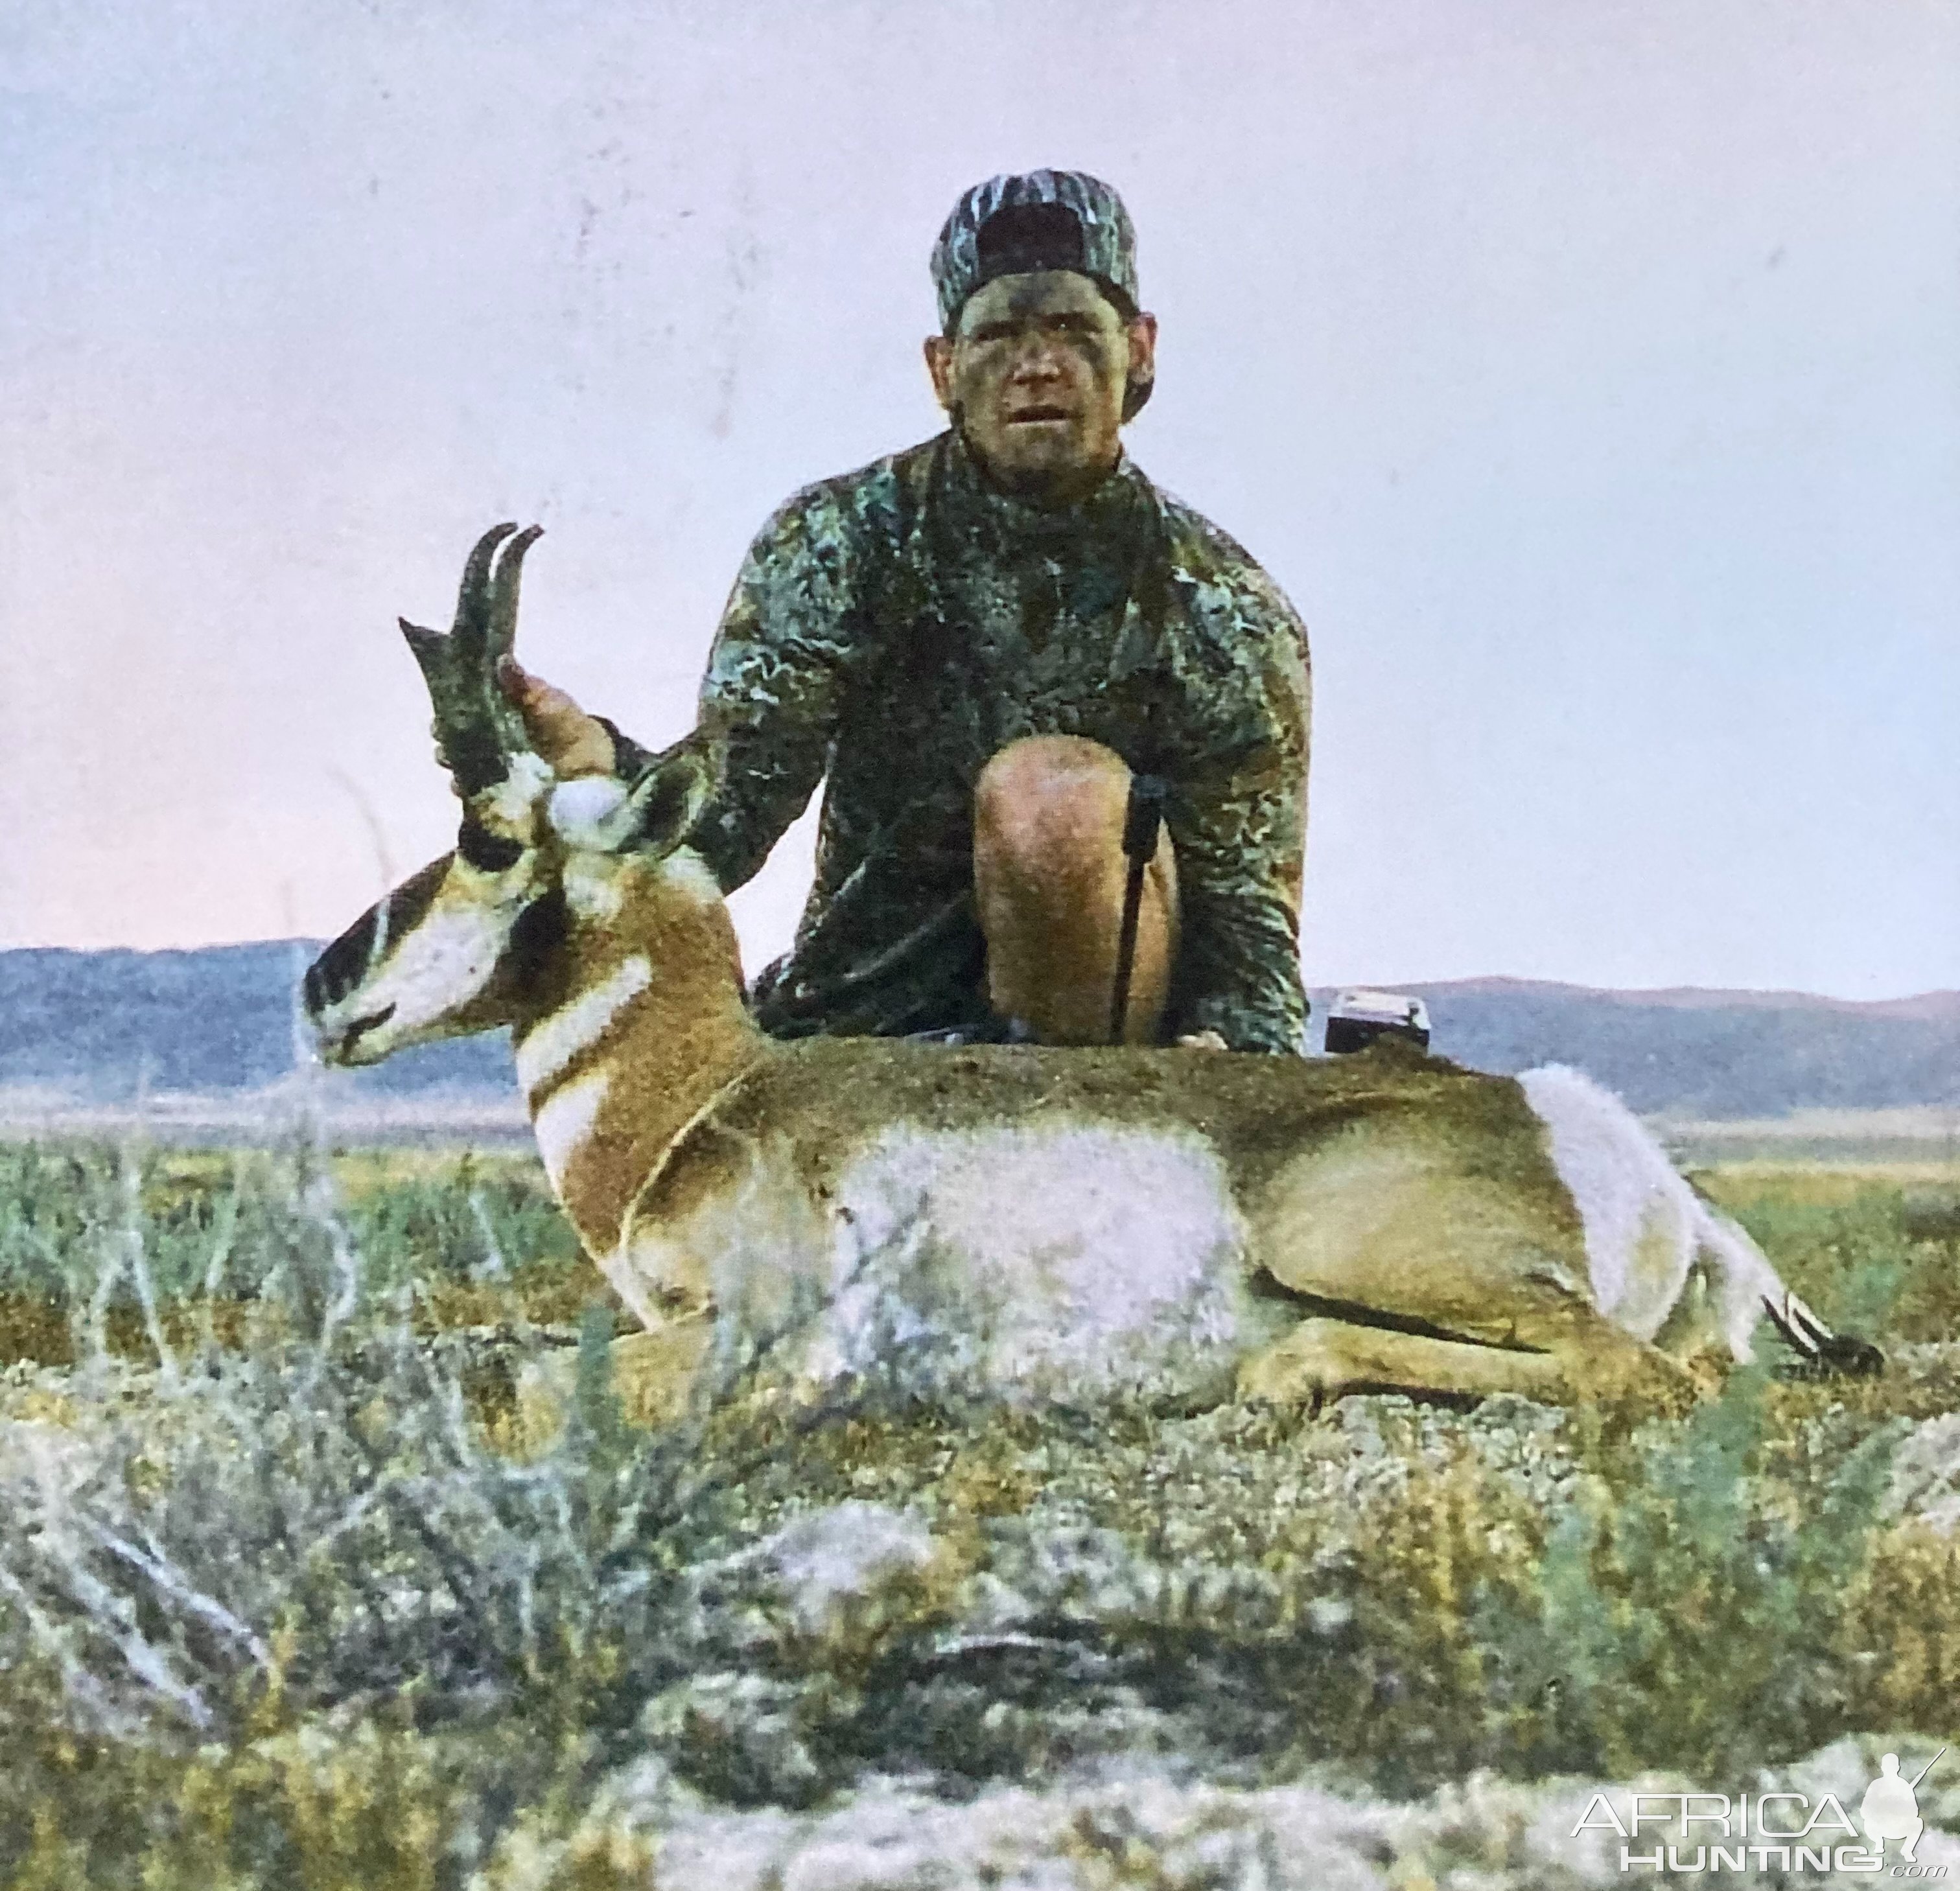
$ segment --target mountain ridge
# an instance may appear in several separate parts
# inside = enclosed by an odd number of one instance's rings
[[[1584,1069],[1643,1114],[1722,1119],[1779,1117],[1799,1110],[1960,1107],[1960,991],[1936,991],[1878,1001],[1695,987],[1617,990],[1497,976],[1396,984],[1428,1004],[1437,1052],[1475,1067],[1507,1073],[1554,1060]],[[84,1103],[119,1103],[142,1095],[236,1095],[268,1089],[303,1065],[306,1048],[293,1003],[296,980],[319,942],[296,939],[155,950],[30,947],[0,950],[0,1089]],[[513,1095],[515,1081],[508,1044],[500,1034],[410,1050],[349,1079],[358,1093],[381,1099]],[[1316,988],[1310,1041],[1317,1047],[1333,990]]]
[[[1933,1019],[1960,1019],[1960,989],[1939,989],[1889,999],[1856,1000],[1781,988],[1765,989],[1691,986],[1624,988],[1599,987],[1565,981],[1525,979],[1503,974],[1488,974],[1452,980],[1422,981],[1410,988],[1427,992],[1472,993],[1561,993],[1638,1004],[1689,1009],[1730,1007],[1767,1009],[1787,1008],[1841,1012],[1863,1015]]]

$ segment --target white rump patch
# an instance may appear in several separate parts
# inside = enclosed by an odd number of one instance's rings
[[[514,1054],[519,1079],[527,1095],[536,1092],[601,1036],[623,1007],[648,987],[651,980],[651,962],[644,954],[628,957],[608,977],[538,1022],[516,1047]]]
[[[1530,1106],[1547,1127],[1555,1168],[1573,1200],[1583,1225],[1595,1299],[1601,1311],[1639,1339],[1653,1340],[1678,1301],[1698,1263],[1709,1272],[1724,1336],[1738,1359],[1750,1357],[1749,1335],[1760,1313],[1760,1296],[1781,1295],[1780,1283],[1768,1260],[1739,1227],[1713,1212],[1695,1194],[1655,1139],[1620,1100],[1579,1070],[1554,1064],[1525,1073],[1518,1079]]]
[[[609,1073],[598,1070],[567,1084],[552,1095],[535,1113],[533,1127],[542,1161],[555,1189],[560,1189],[572,1158],[588,1137],[610,1084]]]
[[[1063,1123],[969,1131],[891,1130],[851,1166],[821,1211],[804,1195],[788,1164],[757,1162],[745,1190],[673,1234],[708,1263],[720,1324],[737,1344],[762,1344],[808,1388],[854,1381],[904,1397],[1006,1397],[1016,1402],[1081,1402],[1116,1394],[1181,1394],[1226,1384],[1242,1345],[1244,1230],[1214,1155],[1195,1135]]]

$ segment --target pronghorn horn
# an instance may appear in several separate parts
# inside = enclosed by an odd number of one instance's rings
[[[485,590],[498,547],[518,529],[514,521],[507,521],[489,528],[474,545],[467,559],[459,591],[457,606],[451,633],[460,640],[482,621]]]
[[[508,774],[509,758],[530,747],[521,716],[504,696],[496,672],[514,642],[522,557],[542,529],[534,526],[519,533],[514,523],[504,523],[485,532],[471,551],[463,574],[453,629],[447,635],[402,621],[401,625],[431,693],[439,756],[465,799],[495,785]]]
[[[501,667],[510,655],[514,642],[522,567],[526,553],[544,529],[534,524],[517,534],[504,547],[493,575],[481,663],[483,685],[493,718],[505,736],[507,752],[521,752],[530,748],[530,739],[521,715],[504,694],[498,679]]]

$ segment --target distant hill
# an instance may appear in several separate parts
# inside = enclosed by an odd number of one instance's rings
[[[1554,1060],[1585,1069],[1643,1114],[1713,1117],[1774,1117],[1797,1110],[1960,1106],[1960,991],[1865,1003],[1797,993],[1680,989],[1612,992],[1555,984],[1490,978],[1400,987],[1422,995],[1430,1009],[1435,1050],[1478,1068],[1509,1073]],[[1328,993],[1315,993],[1316,1015],[1323,1018]]]
[[[1437,1051],[1478,1068],[1509,1073],[1554,1060],[1583,1067],[1645,1114],[1702,1118],[1771,1117],[1799,1110],[1960,1106],[1960,991],[1866,1004],[1796,993],[1682,990],[1628,992],[1492,978],[1402,986],[1428,1003]],[[317,948],[312,941],[282,941],[173,952],[0,951],[0,1087],[100,1104],[126,1104],[142,1092],[224,1095],[262,1090],[291,1075],[300,1054],[292,1000],[298,976]],[[376,1099],[511,1095],[514,1082],[508,1045],[500,1035],[431,1047],[355,1075],[355,1088]],[[1330,992],[1316,992],[1312,1041],[1317,1045]]]
[[[32,949],[0,952],[0,1087],[29,1089],[94,1103],[126,1103],[142,1092],[221,1093],[260,1089],[290,1074],[299,1057],[294,998],[298,980],[319,945],[304,939],[151,952]],[[378,1097],[431,1092],[511,1090],[515,1081],[508,1044],[501,1034],[425,1047],[357,1074],[358,1087]]]

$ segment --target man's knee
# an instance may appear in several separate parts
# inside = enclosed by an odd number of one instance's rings
[[[1127,865],[1122,848],[1131,772],[1114,751],[1081,737],[1024,738],[994,756],[975,785],[975,875],[979,917],[988,948],[988,993],[997,1009],[1023,1022],[1048,1043],[1096,1043],[1107,1041]],[[1168,834],[1163,834],[1145,876],[1134,946],[1127,1032],[1134,1042],[1153,1038],[1166,1003],[1177,933],[1175,861]]]
[[[975,796],[975,841],[982,854],[1004,868],[1045,876],[1071,870],[1110,871],[1113,851],[1119,850],[1130,779],[1129,768],[1112,749],[1083,737],[1051,736],[1024,738],[1007,745],[989,760],[976,782]]]

